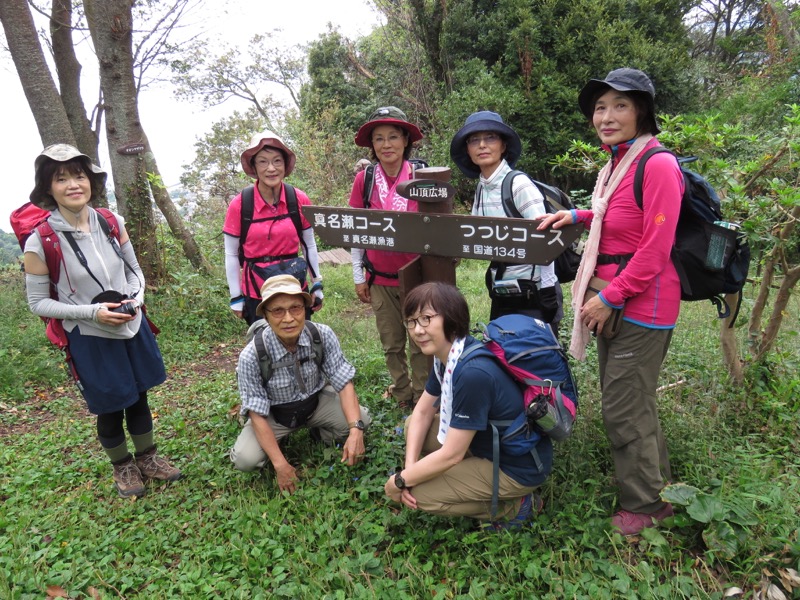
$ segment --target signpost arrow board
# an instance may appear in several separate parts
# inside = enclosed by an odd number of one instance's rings
[[[389,211],[309,206],[304,206],[301,210],[321,240],[333,246],[349,248],[353,247],[377,249],[445,257],[459,257],[527,264],[550,264],[583,232],[583,224],[571,225],[560,229],[536,230],[538,222],[524,219],[498,218],[444,214],[400,213]]]

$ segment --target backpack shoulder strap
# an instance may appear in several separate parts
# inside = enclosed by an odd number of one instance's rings
[[[645,166],[650,157],[656,154],[666,152],[675,155],[669,149],[662,146],[657,146],[647,151],[638,162],[634,178],[634,195],[637,205],[641,209],[643,209],[643,188],[644,172]]]
[[[51,285],[51,298],[57,299],[56,287],[60,278],[60,266],[63,260],[62,250],[56,234],[48,220],[45,220],[34,228],[39,233],[41,240],[46,264],[48,268]]]
[[[110,238],[111,236],[119,242],[121,235],[118,222],[113,212],[106,208],[100,207],[94,210],[103,218],[99,218],[98,222],[105,235]]]
[[[313,359],[319,368],[321,366],[324,360],[324,347],[319,330],[313,322],[306,320],[305,327],[311,336],[312,342]]]
[[[370,201],[373,189],[375,176],[375,164],[371,164],[364,169],[363,192],[363,202],[366,209],[370,208]]]
[[[239,263],[243,266],[245,257],[244,252],[244,246],[248,233],[250,227],[252,223],[254,211],[254,186],[250,185],[243,189],[241,193],[240,227],[239,246]]]
[[[308,248],[303,238],[303,227],[296,190],[291,184],[284,183],[285,195],[287,205],[287,209],[289,216],[292,221],[296,231],[299,242],[303,249],[303,255],[310,269],[308,252]],[[314,277],[318,274],[313,273]]]
[[[256,330],[253,339],[257,355],[262,381],[262,385],[266,386],[266,384],[272,376],[273,370],[272,359],[263,338],[264,329],[266,328],[266,323],[264,326]]]
[[[292,185],[284,183],[284,187],[288,213],[295,227],[298,237],[302,241],[302,232],[303,230],[301,217],[295,188]]]
[[[527,175],[521,171],[511,170],[504,178],[501,187],[501,199],[504,211],[508,217],[517,218],[522,218],[521,214],[514,203],[513,198],[513,180],[519,175]]]

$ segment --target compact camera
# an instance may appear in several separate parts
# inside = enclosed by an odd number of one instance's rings
[[[136,307],[135,303],[122,303],[125,300],[131,299],[129,295],[112,290],[106,290],[93,298],[91,303],[121,303],[119,307],[109,308],[109,312],[113,312],[121,314],[127,314],[131,316],[136,316]]]
[[[136,316],[136,307],[135,303],[122,303],[118,307],[107,309],[111,312],[123,314],[127,314],[131,316]]]

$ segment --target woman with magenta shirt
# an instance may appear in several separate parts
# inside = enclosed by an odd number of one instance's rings
[[[637,164],[646,151],[659,145],[654,105],[655,88],[646,74],[636,69],[622,68],[610,72],[604,80],[590,80],[581,90],[578,101],[581,111],[590,119],[610,160],[600,172],[593,194],[591,210],[562,211],[542,218],[539,229],[583,222],[590,232],[572,292],[574,320],[570,352],[580,360],[585,359],[585,350],[593,332],[597,340],[604,426],[610,440],[619,490],[619,510],[612,518],[612,526],[625,535],[632,535],[673,514],[671,505],[662,501],[659,494],[671,476],[666,445],[657,414],[656,387],[662,364],[668,350],[680,307],[680,280],[670,257],[684,188],[682,173],[674,157],[668,153],[653,154],[645,166],[641,209],[635,200],[633,183]],[[599,294],[583,302],[593,275],[609,283]],[[615,337],[607,337],[613,311],[622,309],[622,324]]]
[[[393,383],[392,394],[401,407],[410,408],[423,393],[428,374],[428,359],[408,336],[403,322],[400,299],[398,270],[419,255],[383,250],[353,248],[351,252],[355,288],[360,302],[372,305],[387,366]],[[402,212],[417,212],[417,203],[399,196],[396,189],[399,184],[413,177],[413,168],[409,160],[414,144],[423,137],[417,126],[407,121],[406,115],[399,109],[391,106],[377,109],[359,130],[355,138],[356,145],[370,149],[371,159],[378,163],[358,173],[354,180],[349,203],[351,207]],[[366,195],[369,206],[365,202],[365,176],[369,170],[374,173],[372,186]],[[411,378],[406,357],[406,343],[410,349]]]
[[[242,208],[244,191],[232,200],[227,211],[223,228],[224,233],[226,277],[231,298],[230,306],[235,315],[251,324],[258,319],[255,310],[261,301],[260,290],[265,280],[274,275],[289,274],[301,281],[303,288],[314,295],[313,310],[321,308],[323,296],[316,243],[312,227],[302,214],[300,207],[312,204],[307,195],[300,189],[292,188],[296,197],[301,227],[299,231],[290,215],[284,178],[292,174],[297,157],[278,135],[270,131],[264,131],[252,136],[248,147],[240,157],[243,171],[256,181],[252,188],[253,203],[252,222],[246,233],[246,239],[242,239]],[[312,282],[310,286],[306,283],[306,270]],[[297,255],[302,245],[303,259]]]

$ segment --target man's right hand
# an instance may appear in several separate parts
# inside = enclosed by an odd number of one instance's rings
[[[287,462],[284,464],[275,468],[279,488],[281,492],[285,491],[292,494],[297,490],[296,484],[298,480],[295,469],[292,465]]]

